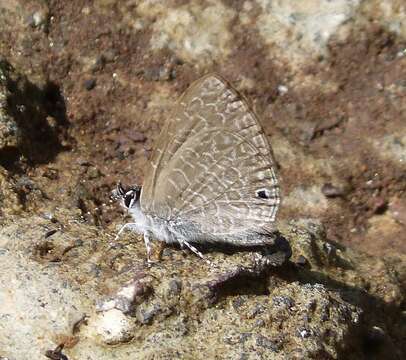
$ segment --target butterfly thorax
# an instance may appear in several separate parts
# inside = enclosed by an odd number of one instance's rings
[[[162,219],[156,216],[149,214],[144,214],[142,210],[139,201],[130,208],[128,210],[134,220],[134,224],[132,227],[137,233],[141,234],[150,233],[152,237],[158,240],[168,243],[178,242],[175,233],[174,224],[170,221]]]

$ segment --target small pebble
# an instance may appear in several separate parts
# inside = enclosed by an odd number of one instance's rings
[[[261,335],[258,335],[256,339],[256,345],[260,347],[274,351],[278,351],[280,347],[279,347],[277,343],[266,337]]]
[[[321,190],[324,195],[329,198],[340,197],[344,195],[345,194],[343,190],[343,189],[340,188],[331,184],[332,183],[327,183],[323,185]]]
[[[286,296],[274,296],[272,299],[272,301],[275,306],[279,306],[283,307],[292,308],[295,304],[294,300],[290,297]]]
[[[27,22],[29,26],[34,27],[39,27],[47,23],[48,14],[44,11],[40,10],[33,13],[33,14],[29,16]]]
[[[385,213],[388,208],[388,202],[383,198],[379,197],[373,200],[373,212],[376,214],[381,214]]]
[[[171,295],[175,296],[180,294],[181,293],[182,285],[181,281],[176,279],[173,279],[169,281],[169,284],[168,295]]]
[[[34,26],[39,26],[43,24],[46,20],[46,14],[42,11],[38,11],[33,14],[33,20]]]
[[[265,321],[262,319],[257,319],[254,324],[255,327],[264,327],[265,325]]]
[[[57,231],[56,229],[52,229],[52,230],[47,231],[44,236],[46,238],[47,238],[51,236],[57,232]]]
[[[311,336],[311,330],[304,328],[302,328],[298,330],[298,333],[299,337],[303,338],[307,338]]]
[[[252,319],[256,317],[258,315],[264,312],[265,310],[264,306],[260,304],[256,304],[253,308],[250,308],[247,312],[247,318]]]
[[[244,298],[240,296],[238,297],[237,297],[232,301],[232,305],[235,311],[236,310],[237,310],[246,303],[247,300]]]
[[[96,72],[102,70],[104,66],[106,61],[104,56],[102,55],[100,55],[95,58],[93,63],[90,68],[90,69],[92,72]]]
[[[136,314],[136,318],[140,323],[144,325],[148,325],[152,323],[153,318],[161,311],[161,309],[159,305],[156,304],[152,306],[144,308],[140,307],[137,308]]]
[[[62,353],[62,352],[64,345],[60,345],[56,348],[53,350],[48,350],[45,352],[45,356],[50,359],[55,360],[68,360],[68,357]],[[0,359],[1,360],[1,357]]]
[[[51,180],[57,180],[59,177],[58,170],[53,168],[46,168],[43,173],[42,176],[47,178]]]
[[[84,85],[85,89],[89,91],[93,89],[96,85],[96,81],[93,77],[92,79],[89,79],[84,82]]]
[[[137,142],[144,142],[148,139],[147,138],[142,132],[138,131],[130,131],[132,132],[128,132],[127,135],[132,141]]]
[[[285,95],[288,91],[288,87],[284,85],[279,85],[277,88],[278,91],[280,95]]]
[[[129,341],[133,337],[134,329],[134,325],[132,320],[120,311],[116,309],[112,309],[105,312],[97,314],[95,319],[91,319],[89,324],[91,329],[94,331],[95,335],[98,335],[102,341],[106,344],[116,344]]]
[[[368,332],[364,341],[365,341],[365,345],[367,352],[371,352],[372,353],[378,350],[378,348],[382,346],[384,344],[385,340],[385,335],[386,337],[384,330],[377,326],[373,326]]]
[[[307,267],[309,264],[308,260],[302,255],[300,255],[297,260],[296,263],[298,265],[303,267]]]
[[[146,80],[151,81],[166,81],[171,80],[176,77],[176,73],[170,68],[165,66],[157,66],[153,67],[147,68],[143,71],[143,74]]]
[[[404,225],[406,225],[406,199],[404,200],[403,200],[399,198],[394,198],[388,205],[390,212],[391,216],[398,222]]]
[[[337,248],[333,245],[331,243],[327,243],[327,242],[323,244],[323,249],[328,256],[331,257],[335,257],[337,252]]]

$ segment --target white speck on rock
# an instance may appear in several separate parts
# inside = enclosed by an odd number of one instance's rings
[[[89,321],[89,331],[93,332],[98,337],[106,344],[116,344],[129,341],[133,337],[134,327],[134,322],[132,322],[130,318],[123,314],[120,310],[115,309],[111,309],[105,312],[98,313],[93,321],[94,322]]]
[[[138,288],[136,285],[136,283],[130,283],[130,284],[121,288],[117,294],[119,296],[121,296],[127,299],[132,301],[134,298],[137,292]]]
[[[36,27],[43,25],[47,20],[47,15],[44,11],[38,10],[40,11],[36,11],[32,16],[32,24]]]
[[[115,308],[116,304],[116,301],[113,299],[108,299],[108,300],[101,302],[97,303],[96,306],[96,311],[100,312],[105,311],[107,311]]]
[[[144,283],[137,281],[132,281],[126,285],[121,288],[115,295],[107,299],[102,301],[98,301],[96,307],[96,311],[107,311],[114,308],[119,310],[126,314],[132,311],[133,307],[136,302],[138,296],[142,296],[145,292],[146,286]]]
[[[284,85],[279,85],[277,88],[278,91],[280,95],[283,95],[287,93],[288,91],[288,87]]]

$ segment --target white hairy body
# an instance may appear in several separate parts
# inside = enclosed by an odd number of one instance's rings
[[[116,240],[124,230],[128,228],[144,236],[144,240],[147,251],[147,261],[152,264],[151,255],[152,250],[151,245],[151,238],[156,239],[165,243],[179,243],[181,247],[187,246],[190,250],[203,259],[204,255],[188,242],[189,241],[193,242],[199,239],[203,242],[209,240],[209,237],[205,237],[192,231],[193,225],[186,226],[181,221],[164,220],[152,215],[147,215],[143,213],[140,207],[140,203],[136,202],[128,210],[135,222],[126,224],[121,228],[116,237]],[[122,206],[127,208],[123,203]]]
[[[151,263],[151,239],[155,239],[168,244],[178,243],[182,248],[186,246],[193,252],[200,257],[204,259],[203,254],[194,247],[191,243],[225,243],[243,246],[269,245],[273,244],[274,238],[273,233],[262,233],[251,231],[229,234],[232,236],[226,236],[223,234],[211,234],[203,232],[195,223],[178,219],[174,220],[167,220],[151,215],[145,214],[141,211],[139,200],[131,205],[128,209],[122,201],[122,206],[128,210],[135,222],[126,224],[121,228],[116,237],[116,240],[125,229],[129,229],[144,236],[144,240],[147,251],[147,260]]]

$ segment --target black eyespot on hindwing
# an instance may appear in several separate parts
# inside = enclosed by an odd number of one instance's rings
[[[265,199],[270,199],[272,196],[271,191],[267,189],[260,189],[256,191],[256,195],[258,198]]]

